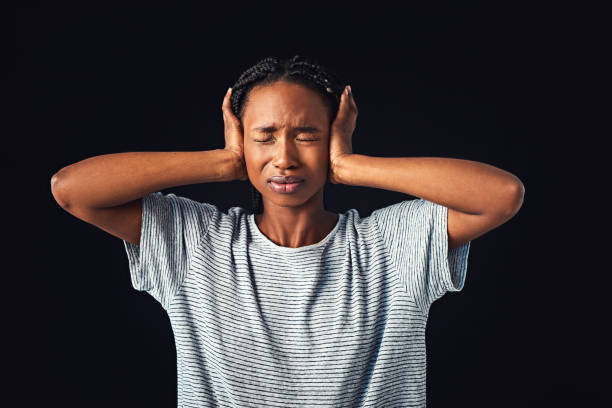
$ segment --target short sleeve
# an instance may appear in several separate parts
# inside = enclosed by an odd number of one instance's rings
[[[390,257],[400,276],[401,284],[417,303],[421,310],[427,315],[432,303],[448,292],[457,292],[462,290],[466,279],[468,255],[471,241],[448,251],[448,208],[424,199],[414,199],[404,201],[376,210],[372,213]]]
[[[149,292],[166,310],[172,298],[179,290],[189,270],[192,258],[200,242],[201,236],[207,229],[216,209],[213,205],[199,202],[173,194],[164,195],[160,192],[155,192],[142,197],[142,219],[140,245],[136,245],[123,240],[128,259],[132,286],[137,290]]]

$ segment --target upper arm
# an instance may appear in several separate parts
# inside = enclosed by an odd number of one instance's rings
[[[118,206],[103,208],[93,208],[81,207],[74,205],[63,207],[66,211],[78,218],[95,226],[103,230],[112,235],[139,246],[142,221],[142,197],[130,202]]]
[[[525,192],[525,187],[520,181],[517,183],[513,183],[509,191],[509,198],[503,202],[497,210],[481,214],[471,214],[458,211],[448,207],[448,232],[449,250],[457,247],[480,236],[493,229],[503,224],[513,217],[519,210],[522,205]]]
[[[470,214],[455,210],[449,207],[448,210],[448,219],[447,223],[448,229],[448,250],[453,249],[473,240],[489,231],[506,222],[510,218],[502,216],[497,216],[486,214]]]

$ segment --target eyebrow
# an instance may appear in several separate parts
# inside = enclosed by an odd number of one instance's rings
[[[316,133],[321,131],[316,127],[310,126],[309,126],[300,126],[292,128],[294,129],[294,130],[307,133]],[[262,126],[253,128],[252,130],[254,131],[267,132],[271,132],[276,130],[278,129],[274,126],[270,125],[265,125],[267,126]]]

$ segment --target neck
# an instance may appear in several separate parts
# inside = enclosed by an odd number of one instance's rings
[[[325,238],[333,229],[336,225],[339,219],[339,214],[324,210],[321,202],[319,206],[301,207],[289,207],[275,206],[270,203],[264,203],[264,213],[255,215],[255,221],[259,229],[266,237],[279,246],[294,248],[316,244]]]

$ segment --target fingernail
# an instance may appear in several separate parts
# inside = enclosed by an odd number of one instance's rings
[[[226,93],[230,92],[231,88],[232,87],[228,88],[228,91],[227,89]]]
[[[348,89],[349,93],[352,93],[352,90],[350,85],[348,85]]]

